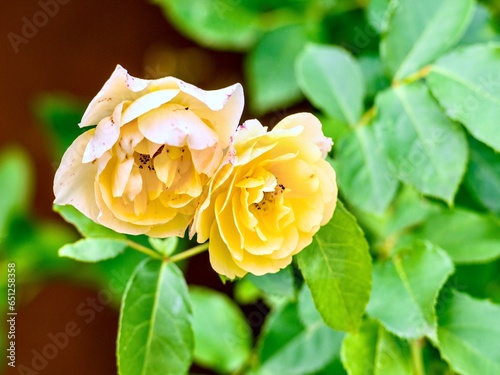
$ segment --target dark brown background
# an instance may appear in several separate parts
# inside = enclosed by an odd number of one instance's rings
[[[168,24],[159,8],[145,1],[138,0],[130,1],[65,0],[66,4],[60,4],[56,14],[47,18],[47,22],[28,38],[27,44],[19,44],[17,54],[9,39],[9,32],[23,37],[24,16],[30,21],[42,10],[37,0],[2,0],[0,7],[0,78],[0,147],[12,144],[20,145],[29,152],[35,165],[36,179],[34,212],[38,217],[59,220],[52,212],[52,180],[57,163],[51,159],[47,139],[36,122],[32,109],[34,98],[41,92],[67,92],[80,98],[86,104],[96,94],[119,62],[133,75],[150,78],[167,75],[173,75],[206,89],[222,87],[241,80],[241,55],[203,50],[181,36]],[[62,280],[50,280],[30,291],[21,290],[18,295],[19,311],[16,336],[17,364],[32,368],[33,350],[41,351],[50,341],[47,334],[61,332],[68,322],[74,321],[82,331],[39,372],[23,372],[31,374],[67,375],[90,374],[101,375],[116,374],[114,348],[118,318],[117,310],[109,308],[96,312],[95,318],[88,325],[76,311],[77,307],[88,298],[95,298],[97,291],[65,284]],[[195,258],[189,269],[188,280],[193,283],[203,284],[221,289],[221,284],[215,273],[209,269],[207,255],[203,254]],[[6,374],[19,374],[19,368],[9,370]]]

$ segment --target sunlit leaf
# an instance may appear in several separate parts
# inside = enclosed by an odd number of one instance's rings
[[[426,222],[421,230],[416,234],[420,237],[428,240],[439,246],[447,252],[454,262],[461,263],[473,263],[489,261],[500,256],[500,223],[491,217],[477,213],[473,211],[458,208],[443,211],[437,214],[432,215]]]
[[[383,213],[394,197],[399,183],[386,157],[381,148],[377,143],[374,132],[372,127],[364,126],[355,130],[343,138],[337,143],[335,165],[340,188],[347,200],[354,205],[364,211],[376,213]]]
[[[436,333],[435,303],[440,290],[447,279],[453,271],[453,264],[445,252],[430,243],[417,242],[410,248],[401,250],[390,260],[383,262],[375,263],[373,277],[373,289],[367,309],[368,314],[379,321],[391,332],[399,336],[407,338],[418,338],[424,336],[434,338]]]
[[[313,44],[308,44],[297,58],[296,65],[296,76],[300,87],[308,99],[318,108],[337,121],[355,126],[361,116],[364,93],[364,84],[361,70],[356,60],[346,51],[338,47]]]
[[[190,367],[194,343],[192,326],[192,315],[187,286],[182,273],[175,264],[148,259],[137,267],[126,288],[121,309],[117,350],[119,375],[157,374],[184,375]]]
[[[313,243],[301,252],[298,256],[298,263],[307,284],[311,291],[316,306],[326,324],[335,329],[348,331],[353,330],[359,325],[369,297],[371,285],[371,259],[365,238],[354,217],[339,202],[333,217],[331,221],[320,229],[313,239]]]
[[[111,238],[85,238],[71,244],[67,244],[60,248],[59,252],[59,256],[71,258],[83,262],[97,262],[112,258],[123,252],[127,246],[123,241],[119,241]]]
[[[168,256],[172,255],[176,250],[177,246],[179,242],[179,237],[173,236],[165,239],[155,238],[148,238],[148,240],[151,246],[156,250],[162,254]]]
[[[458,373],[467,375],[488,374],[500,374],[500,352],[498,348],[498,339],[500,335],[500,306],[493,304],[489,301],[474,299],[465,294],[454,291],[442,305],[439,314],[439,325],[438,332],[439,348],[442,355]]]
[[[193,314],[193,326],[195,343],[194,354],[194,359],[199,365],[225,373],[230,373],[240,368],[249,359],[252,343],[252,332],[243,314],[236,304],[225,295],[209,289],[197,287],[191,287],[190,292]]]
[[[396,169],[398,177],[403,181],[412,185],[419,191],[427,195],[440,198],[451,204],[465,171],[467,160],[467,144],[464,132],[459,125],[447,118],[441,110],[437,102],[433,99],[425,85],[419,82],[408,85],[403,85],[380,93],[376,98],[377,117],[374,124],[378,141],[384,149],[385,153]]]
[[[480,44],[458,49],[438,60],[432,67],[427,79],[433,94],[439,101],[446,111],[447,116],[463,123],[472,135],[477,139],[500,152],[500,135],[498,119],[500,115],[500,84],[498,74],[500,67],[500,44]]]
[[[74,225],[78,230],[82,236],[89,237],[98,237],[111,238],[124,239],[125,236],[101,225],[96,223],[87,217],[79,211],[74,207],[70,205],[66,205],[62,206],[58,205],[53,206],[54,211],[59,213],[66,221]]]
[[[371,320],[365,320],[357,332],[347,334],[343,342],[341,352],[342,362],[350,375],[375,375],[379,374],[390,375],[406,375],[412,373],[412,369],[410,351],[408,343],[387,331],[383,326],[376,322]]]
[[[461,38],[470,22],[473,14],[474,6],[473,0],[443,0],[439,1],[431,0],[416,1],[412,0],[399,0],[390,17],[387,31],[383,36],[381,44],[381,54],[384,64],[395,80],[400,80],[414,73],[437,58],[451,48]]]
[[[263,36],[256,46],[247,57],[246,64],[246,74],[248,81],[248,92],[251,108],[260,113],[275,110],[294,103],[301,99],[302,95],[295,78],[294,63],[296,57],[307,42],[307,34],[304,25],[289,25],[273,31]]]

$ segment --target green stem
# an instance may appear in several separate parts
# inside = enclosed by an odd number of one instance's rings
[[[431,67],[432,66],[428,65],[422,68],[418,71],[410,75],[399,81],[394,81],[392,85],[394,87],[396,87],[403,84],[410,84],[421,79],[426,77],[430,73]]]
[[[120,240],[128,246],[133,249],[143,253],[153,258],[161,260],[165,260],[171,262],[177,262],[189,258],[202,252],[208,249],[209,242],[196,246],[190,249],[175,255],[171,257],[162,256],[162,255],[149,248],[130,240]]]
[[[412,360],[413,367],[413,371],[414,375],[425,375],[424,363],[423,362],[422,353],[423,341],[421,340],[412,340],[410,344]]]
[[[156,259],[163,260],[163,257],[158,253],[149,248],[130,240],[122,240],[125,244],[131,248],[143,253],[151,257]]]
[[[190,249],[175,255],[169,258],[168,260],[172,262],[176,262],[189,258],[202,252],[208,249],[209,243],[210,242],[206,242],[206,243],[201,244]]]
[[[376,114],[376,110],[375,106],[373,106],[367,110],[362,116],[357,125],[357,127],[360,127],[368,125],[373,119],[374,118]]]

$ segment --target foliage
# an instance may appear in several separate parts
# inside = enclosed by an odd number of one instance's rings
[[[276,274],[249,275],[235,282],[235,299],[206,288],[187,286],[182,271],[175,263],[203,250],[198,246],[189,251],[189,240],[153,239],[121,235],[100,226],[68,207],[54,207],[85,238],[78,240],[67,228],[43,226],[25,219],[29,200],[29,163],[20,150],[6,151],[0,161],[1,191],[18,192],[15,199],[0,199],[1,245],[28,270],[35,270],[45,257],[22,256],[24,241],[12,241],[22,228],[29,237],[25,241],[44,240],[47,248],[62,247],[59,255],[93,263],[103,280],[112,268],[125,270],[117,353],[120,375],[155,373],[186,374],[192,362],[220,374],[425,374],[430,373],[500,374],[498,343],[500,320],[500,172],[499,91],[500,54],[496,24],[499,11],[471,0],[386,1],[316,0],[299,1],[225,0],[187,2],[154,0],[178,29],[205,47],[244,52],[247,95],[256,116],[306,101],[317,109],[326,133],[335,139],[331,162],[336,169],[341,198],[332,220],[318,231],[311,244],[296,256],[293,264]],[[60,98],[40,100],[37,113],[53,134],[58,156],[76,136],[60,124],[78,122],[79,103]],[[57,259],[52,251],[46,268],[56,269],[68,259]],[[62,233],[60,242],[45,231]]]
[[[331,344],[347,373],[420,374],[447,367],[462,374],[493,373],[499,372],[500,358],[489,349],[496,346],[495,332],[484,327],[499,325],[492,320],[498,305],[468,297],[466,293],[498,302],[499,290],[494,280],[498,272],[497,260],[500,256],[499,171],[498,115],[500,56],[495,27],[497,10],[470,0],[450,1],[373,0],[369,2],[331,1],[272,2],[266,7],[255,7],[256,1],[217,1],[212,3],[226,8],[226,13],[212,13],[224,26],[214,23],[209,27],[222,33],[226,25],[253,12],[255,22],[246,24],[247,43],[234,43],[243,32],[241,28],[231,36],[232,42],[209,34],[206,27],[186,29],[193,17],[173,12],[173,1],[163,0],[157,2],[169,15],[173,23],[195,40],[215,48],[244,50],[249,99],[256,114],[273,111],[278,107],[297,103],[302,99],[297,90],[320,112],[326,134],[335,138],[332,162],[336,169],[341,195],[364,229],[374,264],[370,299],[363,317],[363,294],[368,292],[370,265],[363,260],[364,239],[348,229],[349,214],[340,206],[331,222],[316,235],[313,243],[297,257],[301,278],[294,267],[295,284],[289,282],[290,272],[281,276],[247,277],[240,283],[249,290],[248,281],[258,287],[257,293],[272,306],[260,337],[258,356],[261,363],[253,373],[316,373],[311,361],[293,353],[306,323],[300,319],[300,284],[303,277],[310,290],[315,307],[325,322],[334,328],[350,331],[342,341],[342,350]],[[316,359],[320,349],[308,355],[326,368],[329,355]],[[265,16],[276,22],[269,22],[267,29],[255,27]],[[289,295],[294,286],[299,292],[298,303]],[[273,286],[277,279],[287,288]],[[329,373],[343,373],[343,369],[336,368]]]

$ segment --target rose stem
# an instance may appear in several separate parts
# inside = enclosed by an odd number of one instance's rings
[[[172,262],[175,262],[189,258],[202,252],[208,249],[209,243],[210,242],[206,242],[206,243],[201,244],[190,249],[175,255],[169,258],[168,260]]]

